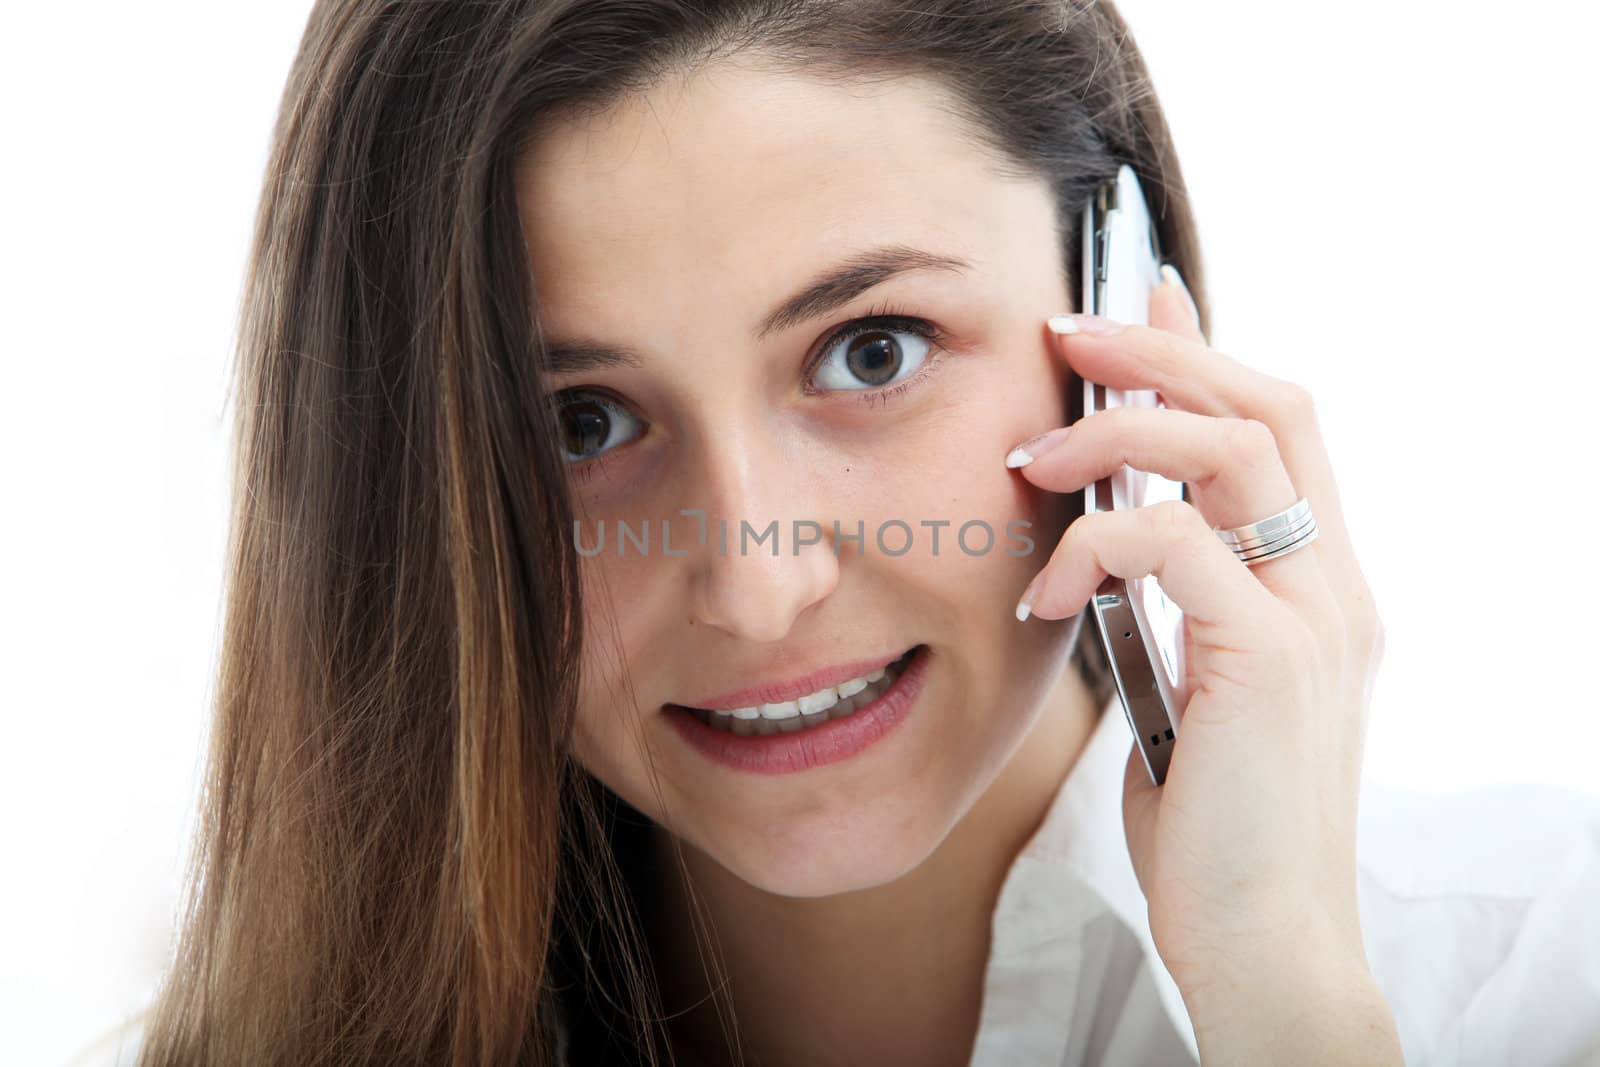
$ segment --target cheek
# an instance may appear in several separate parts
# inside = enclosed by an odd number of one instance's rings
[[[650,624],[644,601],[651,593],[642,568],[650,567],[656,560],[607,558],[607,553],[581,561],[583,597],[584,635],[579,695],[574,724],[573,753],[581,764],[604,783],[616,789],[618,777],[651,711],[652,690],[644,682],[649,678]]]
[[[990,355],[957,368],[940,387],[940,402],[920,413],[874,452],[866,491],[857,496],[868,513],[904,520],[915,532],[914,556],[954,595],[1015,600],[1030,577],[1043,567],[1066,526],[1081,511],[1081,493],[1055,493],[1034,487],[1020,472],[1004,467],[1004,456],[1024,439],[1065,422],[1067,373],[1064,363],[1052,359],[1040,342],[1032,355]],[[944,522],[938,529],[937,556],[933,551],[934,530],[923,523]]]

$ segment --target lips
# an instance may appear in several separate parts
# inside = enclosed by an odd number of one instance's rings
[[[742,736],[701,721],[699,715],[711,715],[668,704],[663,717],[677,735],[713,763],[741,772],[769,775],[781,775],[812,770],[855,757],[893,733],[912,714],[928,677],[932,657],[928,645],[920,644],[913,649],[893,685],[868,704],[847,715],[795,731]]]
[[[839,664],[788,680],[757,685],[721,694],[694,703],[668,704],[675,708],[714,711],[727,711],[769,703],[785,703],[887,667],[890,663],[903,662],[918,646],[914,645],[898,652]]]

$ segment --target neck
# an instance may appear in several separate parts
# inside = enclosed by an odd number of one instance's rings
[[[1042,822],[1060,785],[1080,755],[1102,711],[1075,670],[1069,667],[1048,697],[1039,717],[1001,773],[933,853],[917,868],[893,882],[831,897],[791,898],[756,890],[686,843],[680,843],[689,882],[683,880],[673,838],[658,826],[652,829],[660,920],[649,932],[675,1051],[706,1067],[752,1062],[775,1065],[839,1062],[844,1048],[853,1062],[962,1066],[969,1062],[980,1019],[993,912],[1011,865]],[[727,981],[715,998],[710,991],[716,965],[696,939],[695,904],[711,921]],[[739,1055],[734,1055],[718,1012],[718,1001],[737,1021]]]

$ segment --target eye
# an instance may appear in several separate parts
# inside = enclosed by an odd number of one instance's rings
[[[819,391],[869,391],[894,387],[916,375],[934,353],[941,335],[937,327],[923,320],[890,311],[858,319],[848,324],[828,339],[807,383]]]
[[[559,394],[556,411],[564,456],[569,464],[579,464],[595,458],[614,448],[637,438],[644,424],[618,402],[600,394],[584,390],[569,390]]]

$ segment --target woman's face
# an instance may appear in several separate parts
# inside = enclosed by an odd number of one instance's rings
[[[584,549],[605,548],[583,560],[588,619],[574,752],[584,767],[630,804],[752,886],[786,896],[821,896],[888,882],[920,864],[985,792],[1045,708],[1070,654],[1076,621],[1015,620],[1014,604],[1069,522],[1069,497],[1036,492],[1002,461],[1013,444],[1065,421],[1069,372],[1050,346],[1044,319],[1073,307],[1062,272],[1048,185],[1000,178],[988,157],[955,133],[933,82],[903,80],[845,90],[724,60],[615,109],[545,129],[520,162],[518,192],[546,347],[627,349],[632,360],[558,371],[551,388],[579,404],[565,420]],[[717,763],[685,739],[668,708],[875,657],[883,662],[919,644],[929,650],[920,695],[895,729],[852,757],[791,773],[758,773]],[[772,313],[841,263],[887,247],[965,264],[896,271],[840,302],[813,299],[776,323]],[[889,308],[935,338],[891,322],[839,338],[840,328]],[[993,546],[974,525],[962,550],[955,533],[971,519],[989,524]],[[779,552],[753,538],[776,520]],[[650,537],[619,542],[618,519]],[[820,541],[796,549],[795,525]],[[719,551],[718,521],[727,522],[726,551]],[[752,532],[741,552],[741,518]]]

